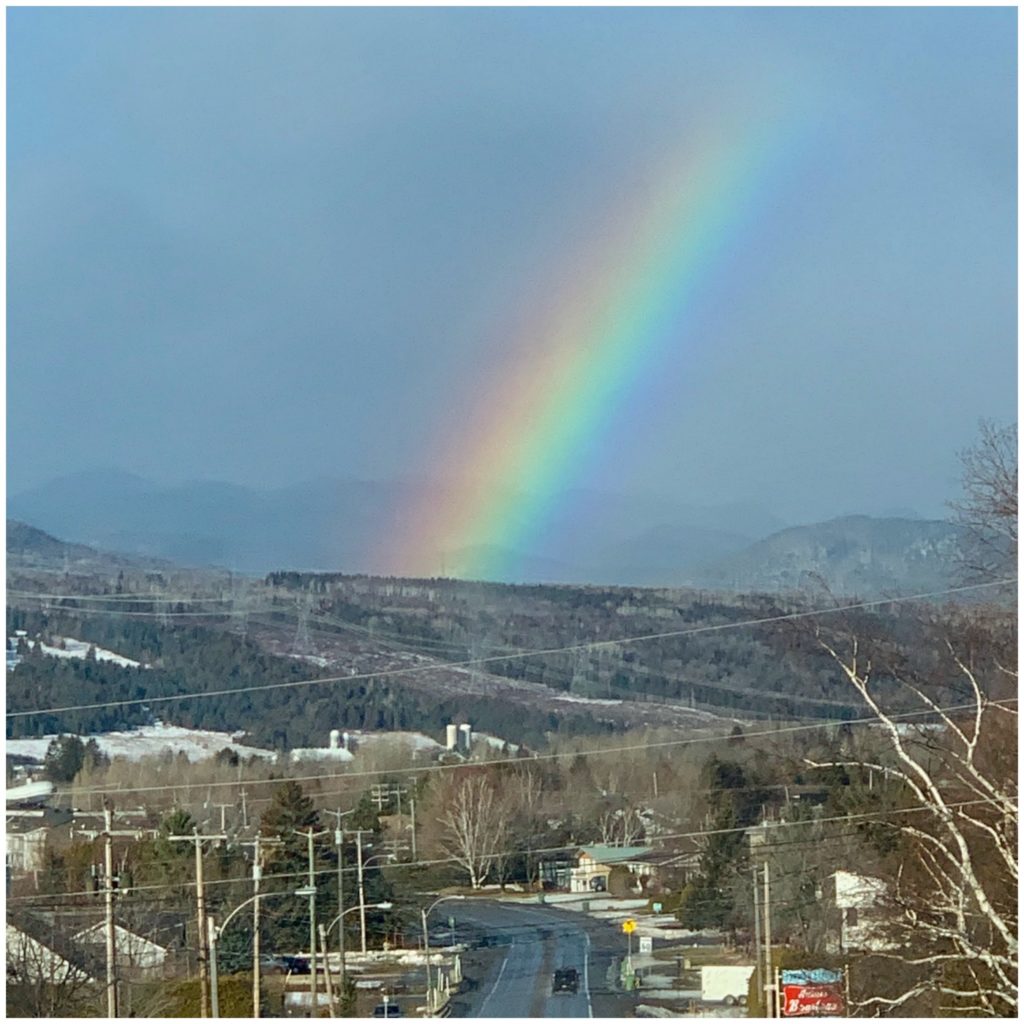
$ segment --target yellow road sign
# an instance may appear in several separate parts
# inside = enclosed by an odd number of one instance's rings
[[[622,923],[622,931],[627,934],[631,934],[636,928],[636,921],[633,919],[628,919]]]

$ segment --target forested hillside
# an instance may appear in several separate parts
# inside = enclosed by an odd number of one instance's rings
[[[53,644],[68,636],[117,652],[150,667],[123,667],[93,658],[60,660],[22,645],[21,661],[8,676],[9,712],[130,701],[137,703],[9,718],[9,737],[72,731],[87,733],[141,724],[159,718],[187,727],[246,732],[250,742],[278,749],[323,744],[328,728],[423,730],[440,737],[445,723],[456,720],[536,747],[550,735],[595,734],[657,724],[696,727],[712,718],[850,718],[856,713],[847,687],[830,659],[801,631],[801,621],[778,621],[804,606],[769,596],[724,597],[710,592],[562,586],[515,586],[440,580],[406,580],[288,572],[229,586],[212,576],[204,596],[159,589],[151,573],[118,574],[116,581],[78,578],[61,600],[18,598],[8,610],[8,637],[19,630]],[[849,624],[904,641],[922,629],[921,618],[897,607],[843,613]],[[216,694],[167,701],[185,694]]]

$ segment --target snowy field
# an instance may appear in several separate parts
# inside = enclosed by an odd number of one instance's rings
[[[34,640],[16,636],[9,638],[9,644],[16,648],[18,641],[24,639],[29,647],[35,649],[37,642],[43,654],[60,658],[75,658],[84,659],[92,645],[87,642],[68,637],[58,638],[59,642],[63,643],[63,647],[46,645]],[[96,647],[95,651],[97,661],[111,662],[123,667],[150,667],[139,662],[103,648]]]
[[[227,746],[241,757],[255,756],[272,759],[273,752],[240,744],[236,739],[244,734],[189,729],[172,725],[158,724],[127,731],[96,734],[82,739],[95,739],[103,753],[112,758],[119,757],[132,761],[159,755],[168,750],[175,754],[182,751],[192,761],[200,761],[212,757]],[[35,738],[6,740],[7,753],[42,760],[54,735]]]
[[[507,745],[509,752],[514,754],[520,749],[517,744],[509,743],[502,738],[491,734],[479,732],[472,732],[472,741],[474,745],[480,743],[496,749],[504,749]]]
[[[362,748],[368,748],[377,743],[391,743],[398,744],[411,749],[416,753],[431,753],[443,748],[441,743],[422,733],[405,731],[383,732],[363,732],[355,730],[348,730],[350,738],[357,752]]]

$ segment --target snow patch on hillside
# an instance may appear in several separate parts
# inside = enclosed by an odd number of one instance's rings
[[[72,658],[84,659],[93,645],[84,641],[68,637],[56,638],[64,646],[50,646],[37,641],[19,637],[11,637],[8,642],[16,648],[19,640],[24,639],[30,649],[34,649],[38,645],[42,653],[49,656],[67,659]],[[97,661],[107,661],[123,667],[138,667],[149,668],[150,666],[103,648],[95,647],[95,653]]]
[[[295,654],[293,653],[286,656],[322,667],[327,667],[330,663],[329,659],[321,656],[302,654]]]
[[[620,699],[606,699],[590,698],[567,694],[557,694],[552,697],[553,700],[592,705],[617,706],[624,702]]]
[[[273,752],[264,749],[246,746],[236,741],[245,733],[228,733],[191,729],[162,723],[131,730],[92,734],[81,739],[95,739],[102,752],[112,758],[121,757],[133,762],[169,751],[176,755],[182,751],[192,762],[208,759],[224,748],[229,748],[242,757],[254,756],[271,759],[275,756]],[[33,758],[42,761],[54,734],[42,737],[6,740],[7,753]]]

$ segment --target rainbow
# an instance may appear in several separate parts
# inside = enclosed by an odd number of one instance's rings
[[[688,341],[688,318],[709,275],[721,271],[784,157],[792,151],[795,126],[767,118],[756,127],[733,131],[725,124],[693,134],[666,162],[653,187],[639,188],[603,228],[582,271],[573,260],[574,274],[555,288],[557,299],[505,346],[512,358],[489,376],[492,388],[475,381],[476,398],[459,409],[459,423],[444,436],[436,453],[456,482],[442,493],[429,490],[390,540],[386,560],[404,575],[454,575],[466,578],[508,579],[502,553],[524,548],[552,518],[560,496],[596,452],[622,404],[664,361]]]

